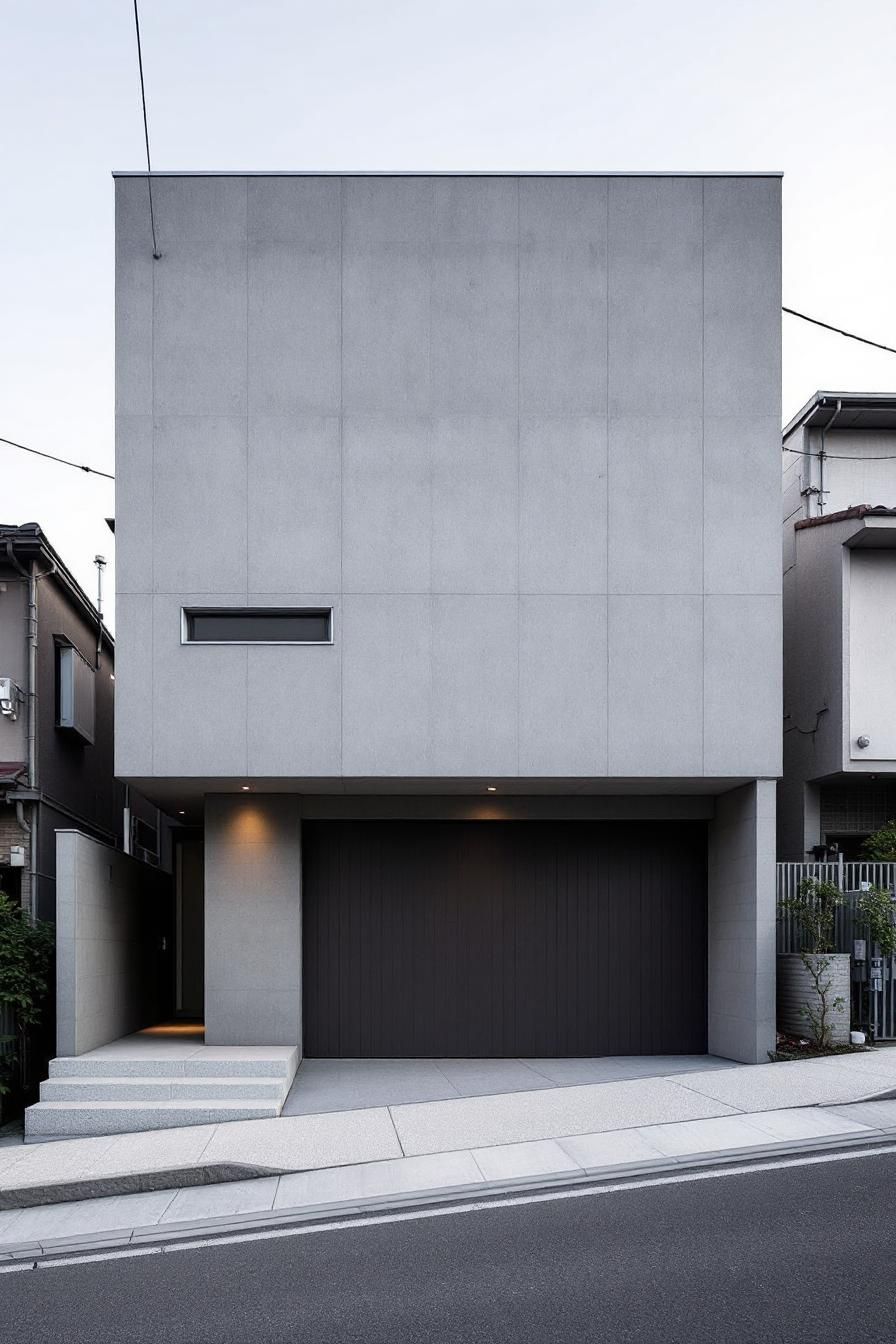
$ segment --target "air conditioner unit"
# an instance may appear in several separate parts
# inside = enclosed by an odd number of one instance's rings
[[[9,677],[0,677],[0,714],[14,721],[18,714],[19,686]]]

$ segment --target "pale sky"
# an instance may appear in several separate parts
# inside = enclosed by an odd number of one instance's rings
[[[889,0],[459,0],[141,0],[141,21],[154,168],[224,170],[492,170],[673,171],[780,170],[784,171],[784,304],[896,346],[896,172],[896,4]],[[0,435],[107,470],[113,470],[113,171],[145,167],[131,0],[0,0],[0,150],[4,207],[0,216]],[[95,591],[94,554],[109,558],[107,589],[114,583],[114,540],[102,520],[114,512],[113,485],[0,446],[0,522],[38,521],[91,596]],[[819,389],[896,391],[896,359],[784,317],[783,420]]]

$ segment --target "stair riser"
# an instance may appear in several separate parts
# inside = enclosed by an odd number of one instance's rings
[[[194,1078],[198,1079],[219,1077],[238,1078],[245,1077],[279,1079],[286,1084],[294,1074],[297,1061],[281,1060],[255,1060],[223,1059],[190,1061],[186,1060],[108,1058],[88,1056],[55,1059],[50,1061],[49,1078],[108,1077],[151,1078]]]
[[[25,1140],[49,1138],[76,1138],[148,1131],[194,1125],[217,1124],[236,1120],[276,1118],[280,1107],[271,1104],[217,1109],[213,1103],[205,1106],[158,1110],[135,1103],[134,1107],[113,1112],[95,1110],[90,1107],[64,1107],[48,1112],[35,1105],[26,1112]]]
[[[285,1081],[276,1079],[223,1082],[210,1079],[158,1080],[108,1081],[101,1078],[50,1078],[40,1085],[40,1101],[108,1102],[127,1101],[157,1101],[180,1100],[202,1104],[217,1100],[282,1103],[286,1092]]]

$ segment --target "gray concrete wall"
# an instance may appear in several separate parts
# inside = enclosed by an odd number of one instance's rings
[[[832,523],[798,530],[795,534],[794,562],[784,577],[784,775],[781,787],[781,810],[778,840],[778,858],[790,861],[806,861],[805,783],[842,771],[844,760],[844,635],[847,619],[844,570],[849,558],[842,541],[854,525]]]
[[[57,1055],[78,1055],[129,1034],[157,1021],[160,987],[156,984],[157,930],[165,926],[165,903],[171,900],[169,876],[77,831],[59,829],[56,833],[57,921],[56,925]]]
[[[205,1017],[207,1045],[301,1045],[301,824],[298,798],[286,795],[253,796],[221,795],[207,798],[205,834]]]
[[[154,197],[161,261],[151,259],[146,179],[117,179],[117,772],[126,778],[744,777],[780,772],[780,182],[774,177],[182,177],[155,178]],[[330,604],[335,610],[335,642],[329,647],[182,647],[180,609],[185,605]]]
[[[709,1053],[749,1063],[767,1062],[767,1051],[775,1047],[775,1013],[776,897],[774,851],[775,815],[775,781],[759,780],[718,797],[715,818],[710,827],[708,880],[709,886]]]

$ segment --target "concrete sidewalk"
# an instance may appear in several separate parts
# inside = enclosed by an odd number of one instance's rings
[[[656,1078],[226,1124],[0,1149],[0,1252],[17,1259],[29,1248],[73,1238],[137,1236],[217,1219],[258,1219],[360,1209],[375,1204],[425,1200],[605,1174],[667,1168],[681,1162],[730,1160],[734,1156],[896,1137],[896,1099],[896,1065],[896,1050],[881,1049],[862,1054],[796,1063],[733,1068]]]
[[[0,1273],[66,1256],[189,1244],[312,1222],[489,1197],[680,1171],[690,1168],[850,1147],[874,1151],[896,1146],[896,1099],[827,1108],[798,1108],[652,1126],[365,1163],[299,1173],[26,1208],[0,1215]]]

